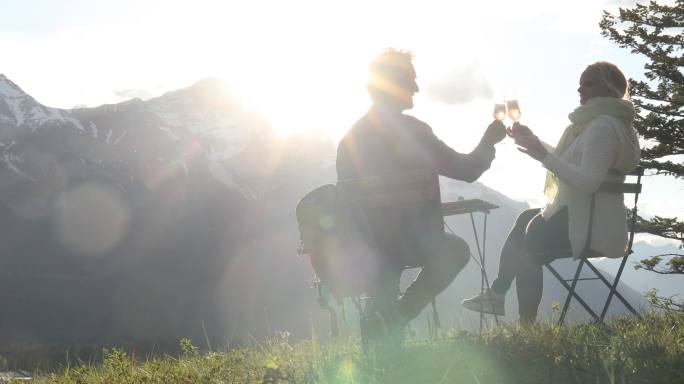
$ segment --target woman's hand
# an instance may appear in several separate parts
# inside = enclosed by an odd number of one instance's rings
[[[512,127],[513,128],[507,128],[507,132],[508,136],[513,138],[516,139],[516,137],[523,136],[527,136],[534,135],[530,128],[517,122],[515,122]]]
[[[532,131],[530,128],[517,122],[515,122],[511,128],[507,128],[507,134],[514,139],[516,144],[519,146],[518,150],[541,162],[548,153],[548,152],[536,135]]]
[[[548,152],[537,136],[533,134],[516,136],[515,137],[515,143],[519,146],[518,150],[528,155],[536,160],[541,161],[548,155]]]

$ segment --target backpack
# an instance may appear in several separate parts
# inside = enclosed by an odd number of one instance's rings
[[[343,191],[335,184],[326,184],[309,191],[296,205],[296,215],[300,237],[299,254],[308,254],[313,268],[320,283],[324,284],[336,298],[355,296],[365,293],[376,278],[378,269],[378,259],[369,238],[367,229],[352,200],[347,198]]]

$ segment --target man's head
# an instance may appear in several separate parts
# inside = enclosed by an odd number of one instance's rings
[[[416,80],[416,73],[411,61],[413,56],[410,52],[392,49],[387,49],[380,54],[373,60],[369,66],[369,78],[367,84],[367,89],[371,98],[374,103],[402,111],[413,107],[413,96],[419,89]]]

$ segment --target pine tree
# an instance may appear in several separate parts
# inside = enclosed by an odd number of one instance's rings
[[[649,61],[644,65],[646,81],[630,80],[631,97],[638,114],[634,125],[640,136],[646,140],[647,145],[642,150],[642,166],[652,174],[667,175],[679,180],[684,179],[684,88],[684,75],[681,70],[684,66],[684,0],[676,0],[673,5],[663,5],[652,1],[646,4],[637,4],[632,8],[620,8],[618,16],[605,11],[599,25],[603,36],[636,54],[644,55]],[[666,238],[680,241],[680,249],[684,247],[684,223],[682,219],[656,216],[652,219],[638,218],[639,232],[649,233]],[[684,274],[684,253],[657,255],[642,261],[639,267],[659,273]]]

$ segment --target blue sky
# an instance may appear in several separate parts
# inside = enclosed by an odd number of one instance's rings
[[[0,33],[13,35],[26,38],[40,38],[51,34],[66,26],[70,26],[82,24],[95,23],[134,18],[133,10],[135,2],[127,0],[113,1],[62,0],[58,1],[50,0],[32,0],[28,1],[10,0],[1,0],[0,6],[3,11],[0,15]]]
[[[210,76],[218,76],[249,106],[269,116],[277,130],[284,135],[303,130],[315,131],[336,141],[369,104],[364,87],[366,65],[376,52],[390,45],[413,50],[420,91],[412,114],[428,122],[437,134],[457,150],[469,151],[491,119],[493,102],[515,95],[521,102],[522,122],[530,126],[544,141],[555,142],[567,124],[567,114],[578,105],[577,87],[579,75],[586,65],[601,59],[617,63],[629,77],[643,79],[643,59],[619,48],[601,36],[598,26],[602,10],[632,5],[634,1],[602,0],[581,0],[559,2],[540,0],[458,2],[386,0],[370,1],[254,0],[250,1],[68,0],[0,1],[0,42],[3,73],[42,103],[61,108],[119,102],[133,97],[150,98]],[[499,147],[497,161],[481,181],[514,198],[539,205],[544,171],[537,163],[518,153],[512,143],[506,142]],[[684,216],[684,186],[669,179],[649,179],[645,188],[642,213]]]

